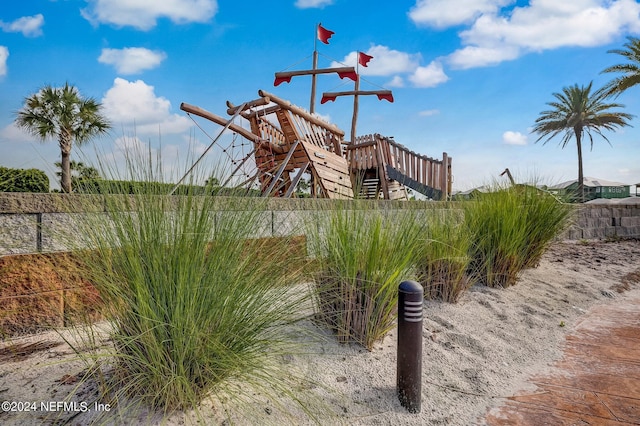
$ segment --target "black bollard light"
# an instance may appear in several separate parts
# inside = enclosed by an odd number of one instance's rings
[[[401,405],[410,412],[417,413],[421,410],[422,365],[423,301],[423,287],[415,281],[403,281],[399,286],[398,311],[397,372],[397,385],[398,395]]]

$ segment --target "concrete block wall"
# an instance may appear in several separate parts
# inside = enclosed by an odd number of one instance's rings
[[[640,204],[636,204],[618,205],[619,204],[605,205],[599,204],[597,205],[582,205],[576,207],[576,213],[572,224],[566,232],[563,238],[573,240],[587,239],[640,238]]]

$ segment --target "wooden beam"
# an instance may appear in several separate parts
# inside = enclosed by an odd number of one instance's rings
[[[354,150],[356,150],[360,148],[364,148],[368,146],[372,146],[377,144],[377,141],[371,141],[363,143],[355,144],[357,145],[351,144],[347,145],[345,149],[349,151]]]
[[[311,123],[331,132],[338,135],[343,138],[345,134],[344,132],[336,126],[319,119],[303,109],[296,106],[287,101],[265,91],[259,90],[259,95],[263,97],[267,97],[274,103],[278,105],[282,108],[288,110],[310,122]]]
[[[333,73],[338,73],[342,78],[346,77],[352,79],[357,78],[356,76],[355,67],[336,67],[334,68],[329,68],[315,69],[305,70],[291,71],[279,72],[275,73],[275,78],[274,85],[276,86],[283,82],[290,82],[290,79],[295,76],[310,75],[326,74]]]
[[[388,90],[369,91],[353,90],[354,91],[330,92],[325,92],[322,97],[321,104],[325,103],[329,101],[334,101],[336,97],[343,96],[373,95],[377,95],[380,100],[385,99],[393,103],[393,98],[392,91]]]
[[[227,127],[231,130],[239,134],[249,140],[265,148],[277,153],[281,153],[284,152],[284,148],[278,145],[273,144],[260,138],[260,137],[241,127],[233,123],[232,123]],[[181,102],[180,109],[188,113],[194,114],[220,125],[225,126],[230,121],[199,107],[184,103]]]
[[[285,192],[284,198],[289,198],[292,194],[301,179],[302,176],[310,165],[310,162],[308,162],[301,168],[300,168],[298,172],[292,181],[290,186],[286,193]]]
[[[300,142],[299,139],[291,146],[287,155],[276,174],[273,177],[271,184],[263,194],[263,197],[269,196],[274,188],[278,180],[284,171],[294,152]]]
[[[270,99],[267,97],[262,97],[255,100],[250,101],[245,103],[243,108],[241,112],[243,112],[251,108],[268,105],[270,103]],[[226,113],[229,115],[234,115],[239,107],[234,105],[229,101],[226,102],[228,108]]]
[[[229,120],[214,114],[210,112],[199,107],[188,104],[183,102],[180,106],[180,109],[188,113],[194,114],[211,121],[217,124],[224,126]],[[261,141],[260,137],[237,125],[233,123],[231,123],[228,128],[249,140],[258,143]]]
[[[272,105],[267,107],[260,110],[255,111],[257,110],[241,113],[242,117],[246,119],[250,119],[256,117],[262,117],[276,112],[282,108],[278,105]]]

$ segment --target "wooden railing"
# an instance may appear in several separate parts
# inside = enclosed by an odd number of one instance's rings
[[[451,158],[444,152],[442,160],[436,159],[413,152],[406,147],[390,139],[377,134],[358,137],[355,142],[347,147],[347,157],[352,171],[363,171],[371,169],[379,169],[379,175],[389,180],[395,180],[428,196],[437,195],[438,198],[445,199],[451,194]]]

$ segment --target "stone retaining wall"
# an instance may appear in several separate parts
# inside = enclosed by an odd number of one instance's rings
[[[60,231],[72,227],[74,222],[72,214],[94,214],[105,210],[97,197],[58,194],[24,194],[0,193],[0,255],[63,251],[72,249],[66,240],[59,235],[69,235]],[[584,205],[576,206],[576,211],[572,225],[560,238],[568,240],[622,238],[640,238],[640,204],[615,205]],[[258,237],[282,236],[292,232],[298,232],[305,216],[321,208],[329,206],[335,202],[327,200],[293,199],[272,199],[267,201],[267,210],[264,214]],[[460,209],[460,202],[434,202],[370,201],[369,203],[389,211],[389,213],[409,209],[423,209],[429,211],[450,211]],[[252,203],[265,202],[260,199],[243,199],[242,203],[234,202],[237,208],[245,208]]]

